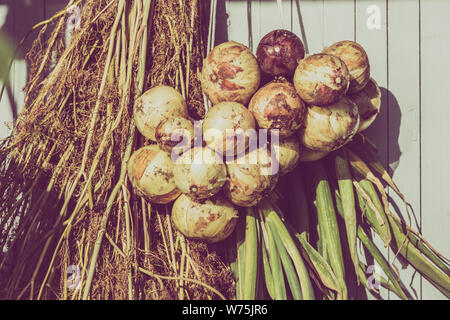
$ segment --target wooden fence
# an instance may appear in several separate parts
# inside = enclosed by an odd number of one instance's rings
[[[323,47],[344,39],[355,40],[365,47],[370,59],[372,75],[382,88],[382,112],[372,126],[366,132],[379,148],[382,162],[389,167],[399,188],[403,191],[413,209],[415,225],[432,245],[446,256],[450,258],[450,208],[449,193],[450,171],[447,165],[450,160],[450,103],[447,95],[450,91],[450,18],[450,1],[439,0],[283,0],[280,8],[275,0],[217,0],[216,43],[233,40],[243,43],[255,51],[259,40],[272,29],[283,28],[293,31],[302,38],[308,53],[319,53]],[[18,42],[33,24],[46,18],[65,5],[65,0],[10,0],[0,2],[0,28]],[[8,135],[8,130],[4,123],[12,121],[11,105],[16,105],[19,110],[24,97],[21,90],[26,81],[27,71],[23,54],[15,61],[11,75],[11,88],[0,102],[0,139]],[[396,260],[395,264],[400,270],[403,281],[419,299],[443,299],[444,297],[410,268],[402,269],[401,261]],[[381,289],[382,296],[387,299],[395,299],[395,295]],[[390,261],[395,260],[395,254],[386,249],[384,253]],[[400,205],[400,199],[391,191],[390,196]]]

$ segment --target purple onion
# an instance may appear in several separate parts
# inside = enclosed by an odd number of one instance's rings
[[[278,29],[280,30],[275,30],[265,35],[261,40],[257,48],[256,54],[261,70],[265,73],[271,76],[284,76],[288,78],[292,77],[298,64],[298,60],[304,58],[305,53],[303,44],[299,37],[298,37],[293,33],[287,30]]]

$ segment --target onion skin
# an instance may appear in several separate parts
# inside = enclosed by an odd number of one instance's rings
[[[329,54],[339,57],[346,65],[350,74],[350,79],[349,92],[352,93],[358,92],[364,88],[370,79],[370,66],[367,54],[362,46],[354,41],[344,40],[345,41],[340,41],[324,49],[323,52]]]
[[[272,144],[273,151],[276,155],[279,163],[279,167],[280,177],[290,172],[295,169],[299,162],[301,153],[303,152],[300,142],[297,136],[293,135],[286,139],[281,140],[276,144]]]
[[[306,109],[305,105],[296,92],[295,87],[284,79],[278,79],[267,84],[258,90],[252,98],[249,104],[249,109],[253,114],[260,128],[271,129],[277,129],[279,133],[280,138],[285,138],[296,132],[301,126],[303,122]]]
[[[293,81],[297,92],[301,98],[308,104],[315,105],[324,105],[331,104],[337,101],[345,95],[348,89],[350,80],[350,75],[346,65],[342,60],[335,56],[323,53],[319,53],[307,57],[299,62],[295,72]]]
[[[193,145],[194,137],[194,127],[193,123],[189,120],[184,118],[179,117],[166,119],[160,122],[155,131],[155,137],[159,146],[162,150],[173,154],[174,155],[178,155],[189,149]]]
[[[310,149],[304,146],[302,146],[299,162],[309,162],[316,161],[323,158],[329,154],[329,152],[325,151],[319,151]]]
[[[179,92],[169,86],[162,85],[151,88],[144,93],[136,100],[134,108],[134,119],[138,130],[143,136],[152,141],[156,142],[155,131],[160,122],[166,119],[174,117],[189,118],[187,106],[185,100]]]
[[[256,53],[257,59],[261,69],[265,73],[271,76],[282,76],[290,78],[293,75],[298,64],[298,60],[303,59],[305,54],[303,43],[295,34],[287,30],[279,29],[280,30],[275,30],[267,34],[263,37],[258,45]]]
[[[203,121],[203,136],[208,147],[223,155],[235,156],[239,151],[235,133],[240,133],[236,130],[243,130],[243,134],[248,130],[256,129],[256,122],[252,113],[243,105],[235,102],[223,102],[213,106],[207,113]],[[243,152],[248,149],[249,141],[249,136],[246,135],[243,139],[245,144]]]
[[[301,141],[306,147],[317,151],[330,152],[338,149],[347,143],[356,133],[359,126],[360,118],[357,105],[349,99],[345,97],[333,104],[326,106],[309,106],[306,115],[305,121],[300,133]]]
[[[187,151],[177,158],[174,169],[174,180],[179,190],[183,193],[188,195],[194,199],[205,199],[210,197],[219,192],[227,179],[227,174],[226,167],[221,158],[217,159],[216,157],[216,153],[210,149],[205,147],[196,147]]]
[[[169,154],[163,151],[156,145],[149,145],[136,150],[132,155],[127,165],[128,176],[134,189],[138,195],[142,196],[153,203],[160,204],[166,204],[171,202],[177,198],[181,193],[179,189],[175,185],[173,172],[174,166]]]
[[[276,157],[272,157],[271,153],[268,148],[260,148],[251,151],[239,158],[232,161],[226,162],[229,179],[225,184],[223,188],[224,194],[230,201],[236,205],[243,207],[250,207],[255,205],[270,193],[275,187],[279,177],[279,168]]]
[[[216,46],[208,55],[204,61],[202,71],[201,82],[203,91],[214,105],[215,104],[226,101],[237,102],[246,105],[249,101],[251,97],[258,88],[261,80],[261,74],[257,60],[250,50],[245,46],[239,43],[233,41],[229,41]]]
[[[234,230],[237,222],[238,212],[234,206],[220,194],[218,194],[206,200],[200,201],[194,200],[186,195],[182,194],[174,203],[172,209],[172,220],[176,228],[187,237],[213,243],[221,241],[227,238]]]
[[[375,80],[371,78],[367,84],[362,90],[352,94],[349,94],[348,97],[350,99],[358,106],[360,117],[360,122],[358,132],[360,132],[368,128],[373,122],[376,118],[380,111],[381,103],[381,91],[378,85]]]

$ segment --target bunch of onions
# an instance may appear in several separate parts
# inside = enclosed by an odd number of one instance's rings
[[[161,149],[170,153],[176,156],[181,154],[192,147],[194,139],[194,127],[193,122],[185,118],[177,117],[171,117],[160,122],[156,128],[155,133],[155,137],[157,142]]]
[[[218,158],[216,153],[212,150],[206,147],[194,147],[178,157],[175,163],[174,174],[174,181],[180,191],[194,199],[205,199],[210,197],[219,192],[227,179],[227,174],[226,167],[221,158]]]
[[[280,177],[292,171],[298,164],[300,159],[300,155],[303,153],[303,149],[300,144],[299,137],[294,135],[275,143],[272,144],[272,149],[276,156],[279,164],[279,169]]]
[[[279,78],[267,84],[257,91],[249,103],[249,109],[253,114],[260,128],[275,130],[279,133],[280,138],[285,138],[296,132],[301,126],[303,122],[306,106],[297,94],[293,85],[283,78]]]
[[[276,157],[272,155],[268,147],[264,146],[257,149],[251,150],[246,155],[226,163],[229,179],[225,184],[223,189],[226,197],[233,203],[239,206],[246,207],[250,207],[255,205],[271,192],[275,188],[279,175],[279,166]]]
[[[339,57],[345,64],[349,70],[350,78],[349,92],[352,93],[362,90],[368,82],[370,78],[370,66],[368,57],[365,51],[361,45],[353,41],[346,40],[337,42],[323,50],[324,53]]]
[[[265,35],[261,40],[257,48],[256,54],[261,70],[265,73],[271,76],[283,76],[289,78],[291,78],[294,73],[299,61],[304,58],[305,52],[303,44],[299,37],[298,37],[293,33],[287,30],[279,29],[280,30],[275,30]]]
[[[162,121],[169,118],[189,118],[187,106],[184,97],[177,91],[169,86],[162,85],[151,88],[144,93],[136,100],[134,108],[134,118],[137,128],[141,134],[152,141],[156,142],[156,135],[155,137],[156,128],[160,123]]]
[[[347,92],[350,80],[350,75],[346,64],[338,57],[328,54],[321,53],[309,56],[299,62],[295,72],[293,82],[298,94],[306,103],[314,105],[325,105],[334,103],[344,96]]]
[[[360,116],[360,122],[358,132],[360,132],[368,128],[373,122],[376,118],[380,111],[381,103],[381,91],[378,85],[375,80],[371,78],[364,88],[360,91],[348,95],[348,98],[352,100],[358,107],[359,112]]]
[[[300,132],[301,141],[307,148],[318,151],[327,152],[333,151],[338,149],[347,143],[356,133],[359,126],[360,118],[357,105],[349,99],[345,97],[333,104],[325,106],[309,106],[306,115],[305,122]]]
[[[174,166],[169,154],[163,151],[156,145],[150,145],[141,148],[134,152],[130,158],[127,167],[128,176],[137,194],[147,199],[151,202],[159,204],[166,204],[171,202],[177,198],[181,193],[175,184],[173,171]]]
[[[213,106],[206,114],[203,123],[203,137],[208,147],[223,155],[232,156],[245,152],[248,148],[250,137],[248,133],[249,130],[253,132],[256,128],[255,120],[251,112],[242,104],[234,102],[223,102]],[[240,151],[238,147],[242,147]]]
[[[250,50],[245,46],[239,43],[233,41],[229,41],[216,46],[208,55],[203,63],[201,82],[203,91],[213,104],[226,101],[231,101],[243,104],[247,104],[253,94],[259,87],[261,76],[257,60]]]
[[[188,196],[183,194],[174,203],[172,209],[172,220],[176,228],[186,236],[192,238],[212,243],[218,242],[228,237],[234,230],[237,222],[238,212],[234,206],[220,194],[218,194],[205,200],[196,201]]]

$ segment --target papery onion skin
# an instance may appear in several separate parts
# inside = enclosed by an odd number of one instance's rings
[[[191,120],[179,117],[173,117],[171,118],[165,119],[159,123],[159,124],[156,128],[155,137],[160,148],[164,151],[178,155],[189,149],[193,145],[194,137],[194,126]]]
[[[232,41],[228,41],[217,46],[209,53],[203,63],[201,81],[202,89],[212,103],[215,104],[226,101],[237,102],[246,105],[259,86],[261,79],[261,73],[256,58],[247,47],[239,43]]]
[[[179,190],[183,193],[188,195],[194,199],[205,199],[210,197],[219,192],[227,179],[227,171],[221,157],[217,157],[217,154],[212,150],[206,147],[196,147],[187,151],[177,158],[174,167],[174,180]]]
[[[153,203],[160,204],[166,204],[171,202],[177,198],[181,193],[175,184],[173,172],[174,166],[169,154],[163,151],[156,145],[149,145],[136,150],[131,156],[127,165],[127,173],[133,187],[138,195],[142,196]]]
[[[271,129],[276,129],[281,139],[285,138],[296,132],[302,125],[306,109],[305,105],[296,92],[295,87],[284,78],[280,78],[269,83],[264,86],[257,91],[252,98],[249,104],[249,109],[253,114],[260,128]]]
[[[349,87],[350,77],[347,67],[343,61],[337,57],[329,54],[319,53],[307,57],[299,62],[294,75],[293,82],[297,92],[301,98],[308,104],[317,105],[324,105],[331,104],[337,101],[345,95]]]
[[[225,239],[234,231],[238,219],[238,211],[231,203],[220,194],[218,194],[208,199],[200,201],[195,200],[183,194],[174,202],[172,209],[172,220],[176,228],[187,237],[213,243],[221,241]]]
[[[319,160],[323,158],[329,154],[329,152],[327,151],[319,151],[310,149],[305,146],[302,145],[301,150],[299,162],[310,162]]]
[[[134,118],[138,131],[144,136],[152,141],[156,142],[155,131],[160,122],[166,119],[174,117],[189,118],[187,106],[184,97],[177,91],[169,86],[161,85],[152,88],[143,93],[135,102],[134,111]]]
[[[295,34],[287,30],[279,29],[280,30],[275,30],[267,34],[263,37],[258,45],[256,53],[257,59],[262,71],[271,76],[284,76],[288,78],[292,77],[298,64],[298,60],[303,59],[305,54],[303,43]]]
[[[206,145],[220,154],[233,156],[239,152],[237,139],[235,133],[242,131],[243,135],[248,130],[256,130],[256,122],[253,115],[244,105],[234,102],[223,102],[213,106],[207,113],[203,121],[203,135]],[[250,136],[245,136],[243,139],[245,144],[243,152],[248,148]]]
[[[250,207],[256,205],[274,189],[279,177],[279,166],[276,157],[272,155],[268,147],[262,147],[251,151],[243,156],[232,161],[226,162],[229,179],[225,184],[223,188],[224,194],[230,201],[236,205],[243,207]]]
[[[348,94],[348,98],[352,100],[358,107],[359,112],[360,116],[360,122],[358,132],[360,132],[366,129],[373,123],[380,111],[381,103],[381,91],[378,85],[372,77],[367,84],[362,90],[352,94]]]
[[[338,149],[347,143],[356,133],[359,126],[360,118],[357,105],[349,99],[345,97],[333,104],[325,106],[309,106],[303,127],[300,131],[301,142],[308,148],[313,150],[329,152]]]
[[[300,156],[302,152],[302,146],[296,134],[285,139],[281,140],[277,143],[272,144],[272,148],[276,155],[279,165],[280,177],[290,172],[295,169],[299,162]]]
[[[366,85],[370,78],[370,66],[368,57],[366,52],[362,46],[354,41],[344,40],[335,43],[329,47],[325,48],[322,52],[339,57],[346,65],[350,74],[350,79],[349,92],[352,93],[362,90]]]

